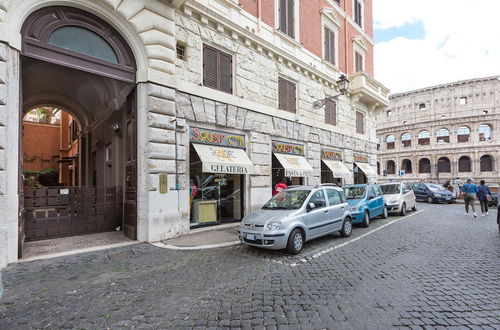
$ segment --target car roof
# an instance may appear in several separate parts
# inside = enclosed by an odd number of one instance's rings
[[[385,185],[398,184],[407,183],[403,181],[401,182],[388,182],[380,184],[381,186]]]
[[[327,189],[332,189],[340,191],[342,191],[342,189],[336,186],[330,185],[314,185],[316,186],[308,185],[303,185],[299,186],[292,186],[286,189],[287,190],[313,190],[322,188]]]
[[[375,185],[372,183],[368,183],[366,184],[360,184],[346,185],[342,187],[365,187],[371,185]]]

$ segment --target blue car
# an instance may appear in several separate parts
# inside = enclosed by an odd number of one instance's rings
[[[351,206],[351,215],[353,219],[352,224],[361,224],[366,227],[368,227],[371,219],[380,216],[384,219],[388,217],[388,212],[384,197],[380,187],[376,184],[360,184],[356,185],[348,185],[343,187],[347,199],[347,203]]]
[[[440,185],[432,183],[413,183],[412,186],[417,201],[426,201],[429,203],[450,203],[450,204],[455,202],[456,198],[453,193],[452,193]]]

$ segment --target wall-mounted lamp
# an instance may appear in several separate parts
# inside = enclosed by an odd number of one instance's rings
[[[346,76],[342,74],[339,78],[340,79],[336,82],[340,93],[337,94],[333,96],[326,97],[325,99],[317,101],[313,103],[313,108],[316,109],[320,108],[324,106],[327,100],[334,100],[338,98],[340,96],[345,94],[345,93],[348,89],[349,85],[349,81]]]
[[[110,126],[110,127],[116,135],[120,137],[121,139],[122,135],[120,125],[117,123],[115,123]]]

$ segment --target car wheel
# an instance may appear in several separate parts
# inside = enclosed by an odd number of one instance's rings
[[[291,233],[288,240],[287,247],[287,251],[291,254],[295,254],[293,255],[299,254],[302,250],[304,242],[304,237],[302,232],[299,228],[295,228]]]
[[[406,214],[406,205],[407,204],[403,203],[401,209],[400,213],[398,213],[402,216],[405,216]]]
[[[430,204],[434,203],[433,202],[433,200],[431,196],[428,196],[427,198],[427,202]]]
[[[412,206],[412,211],[417,211],[416,200],[415,203],[413,207]]]
[[[388,217],[388,210],[386,205],[384,205],[383,213],[381,214],[381,218],[383,219],[387,219]]]
[[[360,224],[364,227],[368,227],[370,223],[370,217],[368,212],[366,211],[365,211],[363,219],[363,222]]]
[[[340,232],[340,234],[344,237],[348,237],[351,235],[352,231],[352,223],[350,218],[346,218],[343,223],[342,228]]]

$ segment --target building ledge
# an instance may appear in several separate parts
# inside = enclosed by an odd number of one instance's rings
[[[389,98],[389,94],[390,90],[364,72],[359,72],[349,75],[348,79],[350,80],[350,88],[349,88],[352,98],[367,105],[370,110],[379,110],[388,107],[390,103]]]

